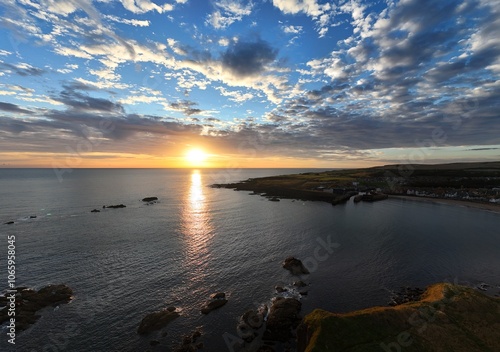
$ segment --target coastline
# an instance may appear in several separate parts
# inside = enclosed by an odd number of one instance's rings
[[[422,202],[432,203],[437,204],[441,204],[457,206],[463,206],[492,212],[500,214],[500,205],[484,203],[480,203],[461,200],[449,199],[439,198],[421,197],[417,196],[397,195],[390,195],[388,199],[398,199],[415,201]]]

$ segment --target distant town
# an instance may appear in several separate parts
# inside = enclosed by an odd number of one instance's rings
[[[212,186],[241,190],[252,191],[276,201],[280,198],[292,198],[308,200],[317,200],[331,202],[335,205],[345,202],[354,196],[354,201],[361,200],[373,201],[386,199],[385,195],[393,195],[456,200],[480,203],[500,204],[500,162],[482,162],[480,163],[463,163],[428,165],[389,165],[371,168],[339,170],[259,178],[230,184],[217,184]]]

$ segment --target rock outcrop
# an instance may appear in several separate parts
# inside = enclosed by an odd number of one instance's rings
[[[127,206],[123,204],[118,204],[120,205],[116,205],[104,206],[103,207],[111,209],[124,208]]]
[[[209,301],[205,302],[201,309],[201,313],[206,314],[207,314],[216,309],[221,307],[227,303],[228,301],[225,297],[225,293],[221,292],[213,294],[212,294]]]
[[[140,334],[146,334],[156,330],[158,330],[164,327],[172,321],[179,317],[180,315],[178,312],[166,309],[160,311],[151,313],[145,316],[142,320],[137,331]]]
[[[298,326],[301,320],[299,315],[301,308],[301,303],[297,300],[293,298],[285,298],[279,297],[274,300],[269,312],[266,327],[263,338],[267,340],[285,342],[292,337],[292,330]]]
[[[294,257],[290,257],[286,258],[282,265],[283,267],[284,268],[288,270],[294,275],[309,274],[309,272],[307,269],[300,260]]]

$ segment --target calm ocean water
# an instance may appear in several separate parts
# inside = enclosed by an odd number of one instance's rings
[[[292,201],[270,202],[264,198],[230,190],[208,188],[211,183],[235,181],[252,177],[302,172],[307,170],[248,169],[239,171],[217,170],[122,169],[118,170],[81,169],[65,174],[60,183],[52,169],[0,169],[0,267],[2,271],[0,289],[7,288],[6,260],[8,235],[15,235],[17,248],[17,286],[41,287],[51,283],[64,283],[73,288],[76,298],[69,304],[43,310],[41,319],[28,330],[18,335],[15,349],[8,345],[4,333],[0,338],[0,351],[166,351],[179,342],[182,334],[201,329],[205,351],[229,351],[222,336],[226,332],[236,335],[237,318],[248,309],[269,301],[273,297],[275,285],[291,283],[295,279],[280,267],[282,260],[290,254],[306,260],[313,272],[305,278],[311,285],[309,295],[302,299],[304,315],[316,308],[340,312],[388,303],[389,290],[405,285],[422,287],[437,282],[447,281],[473,285],[483,282],[500,286],[500,215],[470,208],[397,200],[332,207],[327,203]],[[166,336],[156,333],[141,337],[135,332],[141,320],[147,313],[172,305],[182,309],[182,316],[168,326]],[[200,307],[210,294],[223,290],[229,297],[228,305],[205,316],[199,314]],[[121,209],[107,209],[97,213],[89,213],[92,209],[121,202],[128,207]],[[157,196],[161,200],[157,204],[147,205],[140,201],[145,196]],[[149,342],[155,338],[161,342],[160,346],[150,347]],[[336,243],[335,247],[324,249],[325,243]],[[2,225],[9,220],[17,221],[12,225]]]

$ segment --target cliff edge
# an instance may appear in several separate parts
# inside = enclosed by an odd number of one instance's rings
[[[337,351],[349,352],[374,351],[397,352],[404,351],[433,352],[450,351],[459,352],[500,351],[500,299],[485,295],[471,288],[443,283],[439,283],[428,287],[419,301],[392,307],[375,307],[348,313],[338,314],[320,310],[316,310],[306,316],[298,330],[298,352]]]

